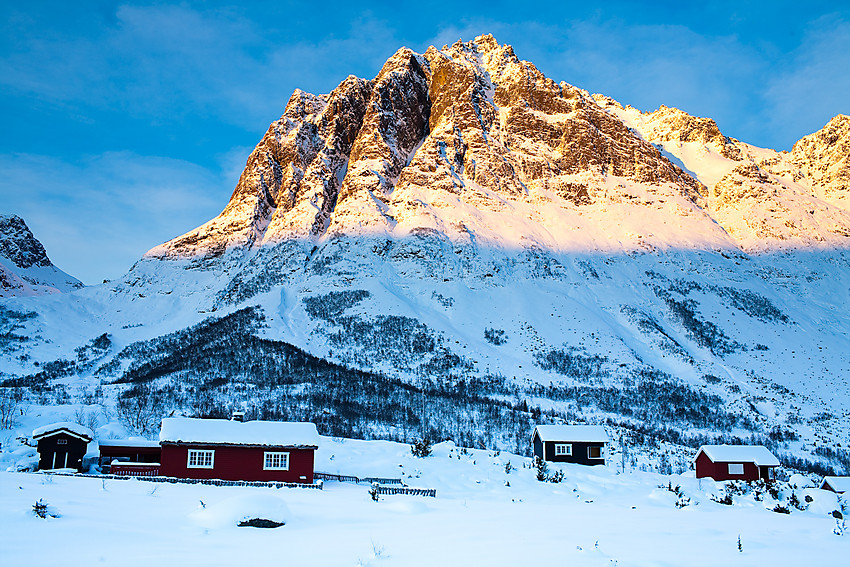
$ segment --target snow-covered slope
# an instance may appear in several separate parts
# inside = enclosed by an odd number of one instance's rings
[[[22,218],[14,215],[0,215],[0,297],[28,296],[71,291],[83,287],[81,282],[58,269],[50,261],[43,246],[34,236]]]
[[[124,395],[162,400],[157,410],[220,416],[237,402],[270,419],[316,419],[322,433],[409,439],[425,420],[435,437],[525,451],[529,425],[541,421],[607,421],[647,443],[660,439],[692,445],[704,440],[756,439],[788,454],[847,469],[850,437],[850,251],[850,217],[845,206],[848,127],[842,116],[786,153],[758,148],[724,136],[713,122],[664,107],[647,114],[547,77],[488,35],[419,54],[401,48],[372,81],[350,77],[330,94],[317,96],[297,91],[252,153],[230,201],[217,218],[150,251],[119,281],[62,296],[7,300],[3,306],[5,331],[19,338],[2,343],[4,383],[41,395],[57,383],[92,392],[101,381],[137,384]]]

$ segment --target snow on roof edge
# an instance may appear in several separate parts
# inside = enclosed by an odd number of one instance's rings
[[[823,482],[829,484],[835,492],[850,492],[850,476],[827,476],[823,478]]]
[[[39,427],[32,431],[32,437],[34,438],[42,437],[48,434],[59,431],[63,429],[74,435],[83,438],[87,438],[88,442],[94,439],[94,433],[88,428],[74,422],[58,422]]]
[[[703,445],[698,450],[693,460],[695,462],[700,453],[704,453],[710,458],[712,462],[751,462],[758,466],[780,466],[780,463],[776,456],[763,445]]]
[[[599,425],[536,425],[534,431],[537,432],[541,440],[545,442],[554,441],[595,442],[609,443],[610,439],[604,427]]]
[[[220,419],[164,418],[159,438],[161,443],[192,443],[297,447],[310,447],[317,448],[319,444],[319,436],[315,424],[307,422],[289,422],[255,421],[242,422]]]

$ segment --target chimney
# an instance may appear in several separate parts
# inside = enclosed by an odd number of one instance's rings
[[[243,411],[233,411],[231,419],[231,421],[244,422],[245,420],[245,412]]]

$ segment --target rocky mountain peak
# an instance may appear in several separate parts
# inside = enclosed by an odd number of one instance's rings
[[[279,120],[273,123],[251,155],[227,208],[210,222],[149,252],[148,257],[216,257],[231,249],[248,249],[290,241],[319,241],[345,236],[405,237],[426,230],[456,242],[518,246],[571,248],[577,234],[547,225],[563,215],[585,216],[593,204],[599,209],[598,230],[623,234],[614,241],[625,249],[648,247],[642,234],[616,226],[600,211],[629,202],[638,216],[672,218],[660,211],[670,205],[677,211],[673,231],[651,246],[711,241],[717,246],[742,245],[736,238],[743,217],[734,211],[747,198],[766,192],[785,199],[784,176],[805,177],[828,192],[846,193],[848,164],[841,140],[847,140],[847,117],[837,117],[819,133],[800,141],[793,152],[800,165],[760,153],[722,133],[713,119],[692,116],[678,109],[665,106],[646,114],[546,76],[531,63],[519,59],[509,45],[500,45],[491,34],[441,48],[429,47],[422,55],[403,47],[390,57],[372,81],[350,76],[328,95],[314,95],[296,89]],[[518,223],[526,227],[507,236],[499,227]],[[837,226],[844,227],[843,212],[830,212]],[[612,245],[610,236],[602,243],[593,236],[591,247]],[[712,215],[720,211],[724,219],[721,230]],[[750,163],[761,173],[753,178]],[[823,225],[808,223],[816,233]],[[726,185],[713,189],[724,178]]]
[[[442,221],[433,204],[451,195],[474,208],[502,212],[505,199],[527,201],[542,189],[570,208],[590,201],[593,185],[612,177],[653,185],[666,184],[693,203],[699,203],[705,188],[620,122],[602,110],[586,91],[546,78],[533,64],[518,59],[509,45],[500,45],[491,34],[438,49],[431,47],[422,55],[403,47],[390,57],[373,81],[349,77],[328,95],[317,96],[298,90],[293,94],[281,118],[273,124],[253,152],[225,211],[211,222],[148,253],[154,257],[221,255],[226,249],[278,242],[289,239],[378,232],[403,234],[427,226],[454,238],[468,238],[469,225],[459,233]]]
[[[659,109],[649,114],[647,120],[648,130],[646,130],[647,138],[654,142],[674,141],[679,142],[696,142],[713,146],[725,157],[735,160],[742,160],[741,151],[735,146],[734,141],[723,134],[713,119],[693,116],[679,109],[662,105]]]
[[[22,218],[15,215],[0,215],[0,255],[12,262],[18,268],[26,269],[35,266],[46,267],[52,265],[43,246],[35,237]]]
[[[0,215],[0,297],[39,295],[71,290],[82,287],[82,283],[58,269],[50,261],[43,245],[33,234],[23,219],[15,215]]]
[[[814,186],[822,190],[825,197],[850,204],[850,116],[839,114],[830,120],[821,130],[802,138],[794,144],[791,154],[791,159],[811,181]]]

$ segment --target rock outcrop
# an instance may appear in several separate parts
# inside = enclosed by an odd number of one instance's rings
[[[21,217],[14,215],[0,215],[0,297],[6,297],[26,295],[37,295],[68,291],[82,287],[82,283],[55,267],[48,257],[44,247],[34,235]]]

